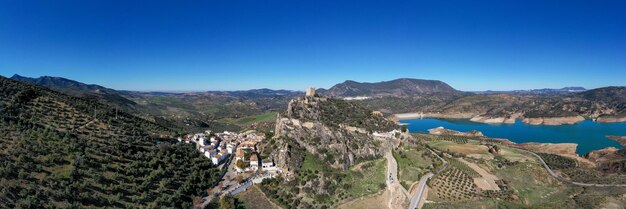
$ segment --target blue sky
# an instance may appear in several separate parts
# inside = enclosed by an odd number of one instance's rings
[[[405,77],[441,80],[460,90],[500,90],[574,86],[593,88],[612,85],[626,86],[626,1],[410,1],[275,1],[271,0],[255,1],[224,0],[220,1],[116,1],[0,0],[0,75],[10,76],[16,73],[33,77],[45,75],[60,76],[88,83],[94,83],[117,89],[136,90],[228,90],[264,88],[301,90],[309,86],[326,88],[345,80],[373,82]]]

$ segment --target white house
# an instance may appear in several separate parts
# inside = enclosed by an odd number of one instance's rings
[[[227,152],[230,154],[234,154],[233,153],[235,150],[237,146],[237,143],[236,142],[232,142],[226,145]]]
[[[212,162],[214,165],[218,165],[224,161],[228,155],[229,154],[225,154],[219,153],[217,154],[211,158]]]
[[[202,137],[198,137],[198,143],[200,146],[204,146],[208,145],[207,142],[207,138],[203,136]]]
[[[207,158],[211,158],[215,156],[216,154],[217,156],[217,151],[215,150],[208,150],[204,152],[204,154]]]
[[[274,165],[273,161],[269,160],[265,159],[267,160],[263,160],[262,163],[262,167],[264,170],[270,168],[274,167]]]
[[[217,155],[212,157],[211,159],[213,164],[215,165],[219,165],[220,161],[221,157],[222,158],[221,154],[219,154]]]

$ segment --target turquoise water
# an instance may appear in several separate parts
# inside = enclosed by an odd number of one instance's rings
[[[598,123],[588,120],[572,125],[549,126],[543,125],[528,125],[518,120],[515,124],[489,124],[477,123],[466,120],[426,119],[412,119],[410,120],[401,120],[400,123],[407,123],[408,127],[411,132],[425,132],[429,129],[441,126],[449,129],[466,132],[472,130],[476,130],[480,131],[486,136],[494,138],[505,138],[517,143],[532,142],[555,143],[578,143],[577,154],[583,155],[591,151],[609,147],[623,148],[620,144],[610,139],[606,138],[606,135],[626,136],[626,122],[618,123]]]

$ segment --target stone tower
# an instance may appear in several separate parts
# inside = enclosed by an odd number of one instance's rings
[[[311,87],[309,87],[306,91],[306,96],[309,97],[313,97],[315,94],[315,88]]]

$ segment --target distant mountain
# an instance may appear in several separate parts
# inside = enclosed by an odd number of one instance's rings
[[[525,95],[546,95],[563,94],[567,94],[583,92],[588,90],[582,87],[563,87],[565,88],[555,89],[545,88],[541,89],[521,90],[498,91],[486,90],[488,91],[471,91],[471,93],[482,94],[504,94]]]
[[[594,89],[576,94],[586,99],[596,101],[602,101],[609,104],[620,104],[624,105],[626,102],[626,87],[622,86],[623,87],[618,87],[612,86],[614,87],[606,87]]]
[[[317,93],[324,95],[336,97],[355,97],[359,96],[370,97],[376,97],[393,96],[400,97],[413,96],[437,93],[462,93],[442,81],[432,80],[413,79],[407,78],[403,78],[394,80],[372,83],[363,83],[349,80],[334,86],[327,90],[325,89],[319,89]]]
[[[56,91],[62,92],[71,95],[81,97],[89,97],[101,100],[104,100],[117,106],[127,108],[126,110],[130,110],[136,103],[122,96],[120,92],[112,89],[93,84],[87,84],[72,80],[60,77],[44,76],[37,78],[26,77],[16,74],[10,78],[13,80],[30,83],[46,87]]]

